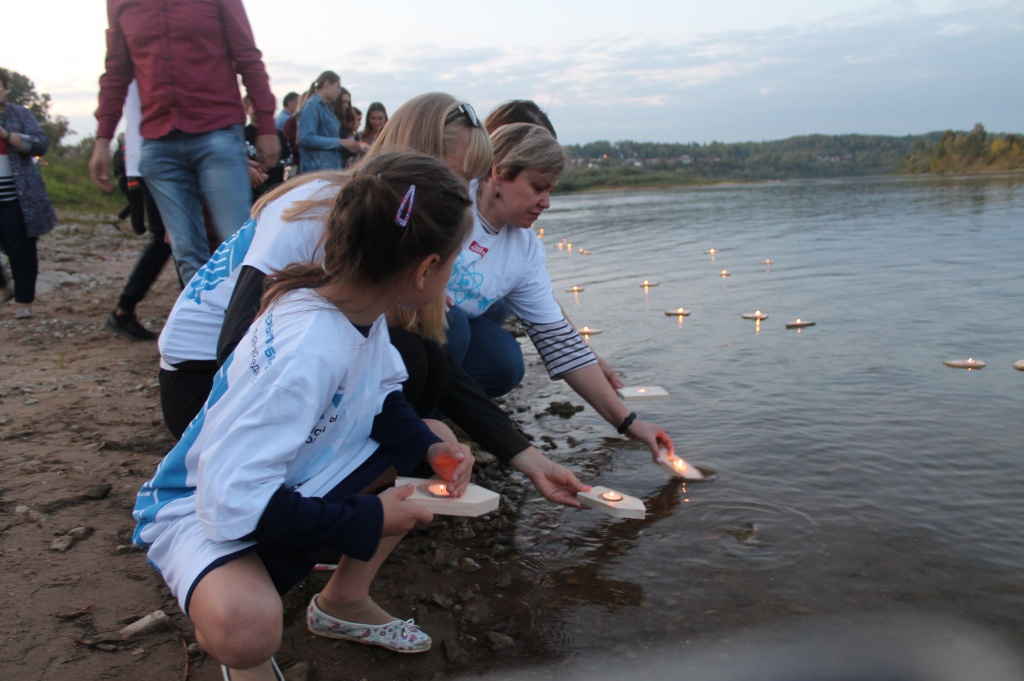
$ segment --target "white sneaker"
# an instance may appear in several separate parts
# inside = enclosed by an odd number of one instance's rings
[[[349,640],[370,645],[377,645],[399,653],[420,653],[430,649],[432,641],[428,635],[416,626],[413,619],[403,621],[397,620],[381,625],[372,625],[349,622],[335,618],[325,613],[318,606],[314,595],[307,609],[307,628],[315,635],[331,638]]]

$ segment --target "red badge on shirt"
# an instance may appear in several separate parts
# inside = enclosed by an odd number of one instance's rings
[[[472,252],[476,253],[482,257],[488,252],[488,249],[484,247],[474,240],[469,248]]]

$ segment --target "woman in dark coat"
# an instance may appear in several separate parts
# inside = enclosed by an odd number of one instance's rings
[[[52,230],[56,222],[56,216],[34,158],[44,154],[50,143],[33,115],[23,107],[6,101],[9,90],[9,73],[0,69],[0,170],[0,247],[9,259],[13,282],[13,291],[9,286],[0,267],[0,305],[13,298],[16,306],[15,317],[19,319],[32,318],[31,304],[34,300],[38,269],[37,238]]]

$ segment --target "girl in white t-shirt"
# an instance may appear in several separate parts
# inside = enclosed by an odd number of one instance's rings
[[[650,448],[653,458],[675,453],[672,440],[659,425],[639,420],[614,391],[623,385],[611,367],[593,352],[570,322],[554,296],[542,244],[530,228],[550,204],[550,197],[565,169],[566,155],[556,140],[545,128],[524,122],[500,126],[490,134],[494,157],[491,173],[470,188],[475,204],[473,229],[455,263],[447,291],[453,306],[449,311],[448,352],[491,398],[506,393],[518,384],[524,373],[522,354],[517,341],[500,327],[503,314],[494,314],[499,308],[513,312],[522,322],[552,378],[562,378],[621,434],[640,440]]]
[[[368,494],[401,473],[408,474],[424,457],[459,497],[470,480],[472,456],[441,423],[420,421],[400,391],[406,370],[389,340],[384,312],[395,305],[414,311],[442,297],[457,251],[471,224],[470,201],[463,181],[439,159],[412,153],[386,153],[371,160],[349,180],[330,209],[322,242],[323,262],[294,264],[275,273],[256,320],[218,373],[206,404],[139,493],[135,508],[135,542],[149,547],[148,556],[194,623],[199,644],[224,666],[224,679],[282,679],[272,658],[282,639],[281,595],[313,569],[318,549],[341,551],[343,563],[307,609],[307,626],[317,635],[374,643],[398,652],[423,652],[431,641],[414,623],[389,616],[369,599],[369,583],[384,560],[415,522],[432,520],[431,514],[406,500],[412,487],[388,489],[376,497]]]

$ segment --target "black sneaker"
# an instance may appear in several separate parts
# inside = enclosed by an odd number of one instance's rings
[[[115,311],[112,311],[106,321],[106,328],[129,340],[138,341],[152,341],[157,339],[159,335],[142,326],[133,313],[123,316],[118,316]]]

